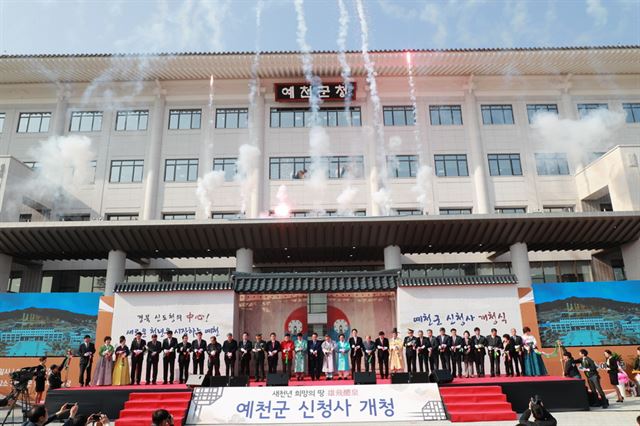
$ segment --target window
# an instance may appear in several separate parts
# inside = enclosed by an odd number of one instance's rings
[[[537,174],[542,176],[545,175],[569,175],[569,167],[567,157],[565,153],[535,153]]]
[[[113,214],[107,214],[105,218],[109,221],[137,221],[139,217],[138,214],[132,213],[117,213]]]
[[[242,218],[242,215],[238,212],[213,212],[211,213],[212,219],[225,219],[229,220],[238,219]]]
[[[292,211],[290,215],[290,217],[297,218],[303,218],[307,217],[312,216],[311,212],[307,211]]]
[[[195,219],[195,213],[170,213],[166,214],[163,214],[163,220],[190,220]]]
[[[423,215],[423,211],[419,209],[394,209],[395,214],[398,216],[408,216]]]
[[[142,182],[143,176],[143,160],[112,160],[111,164],[110,179],[110,183],[125,183]]]
[[[526,213],[526,207],[496,207],[495,210],[496,213],[505,214],[519,214]]]
[[[270,125],[271,128],[282,128],[307,127],[311,126],[311,110],[304,108],[293,109],[271,108]],[[357,126],[361,126],[361,113],[359,107],[352,107],[347,111],[343,108],[322,108],[318,113],[318,118],[320,125],[327,127],[338,127]]]
[[[30,161],[24,161],[23,164],[28,167],[35,171],[38,171],[41,166],[40,162]]]
[[[5,117],[5,113],[0,113],[0,133],[2,133],[4,125]]]
[[[640,103],[622,103],[623,109],[626,113],[626,123],[640,123]],[[2,114],[0,114],[0,133],[2,130]]]
[[[604,155],[607,152],[590,152],[583,155],[587,158],[587,163],[591,163],[591,162],[595,161]]]
[[[365,217],[366,215],[366,211],[364,210],[357,210],[352,212],[352,214],[342,214],[335,210],[329,210],[325,211],[323,216],[331,217],[348,216]]]
[[[596,110],[603,109],[608,109],[608,104],[604,103],[588,103],[586,104],[579,104],[577,105],[578,111],[580,118],[584,118],[586,117],[591,113]]]
[[[531,262],[530,267],[532,283],[543,283],[548,282],[552,283],[563,282],[584,282],[593,281],[591,269],[591,265],[589,261],[561,261],[557,262],[549,261],[544,262]]]
[[[165,182],[192,182],[197,180],[198,172],[198,159],[167,159],[165,162],[165,174],[164,178]]]
[[[415,111],[413,106],[384,106],[383,109],[384,126],[411,126],[415,125]]]
[[[59,216],[59,220],[62,221],[89,221],[90,219],[90,215],[88,214],[72,214],[64,215],[64,214]]]
[[[222,128],[226,129],[235,128],[248,128],[248,108],[224,108],[222,109],[216,109],[216,128]]]
[[[529,123],[533,123],[535,115],[540,112],[545,113],[551,113],[558,114],[558,108],[556,104],[527,104],[527,112]]]
[[[442,125],[463,125],[462,119],[461,106],[459,105],[429,105],[430,115],[431,126]]]
[[[19,217],[19,222],[32,222],[32,214],[20,214]]]
[[[332,156],[327,158],[328,166],[328,177],[331,179],[336,179],[347,178],[360,179],[364,177],[364,161],[362,156],[356,156],[352,157],[348,156]]]
[[[311,165],[311,161],[310,157],[270,157],[270,180],[277,180],[304,179],[306,176]]]
[[[467,158],[466,155],[435,155],[434,157],[435,161],[436,175],[440,177],[463,176],[468,176]]]
[[[481,105],[481,110],[482,114],[483,124],[488,125],[497,125],[514,124],[513,114],[511,105]]]
[[[458,215],[471,214],[472,211],[471,208],[440,208],[439,210],[439,214],[442,215]]]
[[[178,110],[170,110],[169,115],[169,130],[177,130],[196,129],[200,129],[201,125],[201,109],[180,109]]]
[[[574,206],[544,206],[543,208],[543,212],[547,213],[568,212],[574,212]]]
[[[69,132],[100,132],[102,128],[103,111],[72,111]]]
[[[116,118],[116,131],[142,131],[147,130],[148,120],[148,110],[132,110],[128,111],[118,111]]]
[[[214,158],[213,165],[213,171],[223,171],[224,173],[225,181],[233,181],[237,173],[237,158]]]
[[[310,157],[270,157],[270,180],[279,180],[304,179],[308,177],[312,162]],[[364,161],[362,156],[331,156],[329,157],[323,157],[321,161],[329,179],[357,178],[363,178],[364,174]]]
[[[389,174],[391,177],[400,178],[409,178],[416,177],[419,166],[418,165],[418,155],[397,155],[395,156],[388,156],[387,159]]]
[[[17,132],[20,133],[45,133],[49,131],[49,126],[51,118],[51,113],[45,112],[36,112],[32,113],[20,113]]]
[[[520,154],[489,154],[488,157],[490,176],[521,176],[522,172],[520,158]]]

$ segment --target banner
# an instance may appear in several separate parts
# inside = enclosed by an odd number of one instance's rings
[[[283,424],[302,423],[329,423],[397,421],[424,421],[447,420],[437,384],[396,384],[389,385],[354,386],[350,385],[295,387],[235,387],[195,388],[185,425],[250,424],[279,423]]]

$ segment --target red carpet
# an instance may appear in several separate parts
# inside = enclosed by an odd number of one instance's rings
[[[559,376],[530,376],[508,377],[506,376],[488,377],[480,378],[455,378],[451,384],[454,385],[481,385],[501,383],[526,382],[541,381],[545,382],[550,381],[566,380],[570,381],[576,379]]]
[[[165,385],[161,384],[151,385],[141,385],[112,386],[95,386],[81,387],[77,386],[63,389],[73,391],[82,391],[91,390],[89,391],[114,389],[123,390],[131,390],[150,391],[148,390],[154,391],[163,390],[161,391],[184,390],[188,389],[185,384],[169,384]]]
[[[147,425],[151,423],[151,416],[154,411],[161,408],[168,410],[173,416],[175,426],[181,426],[189,406],[191,398],[191,392],[150,392],[146,393],[131,393],[128,400],[115,423],[115,426],[134,426]]]
[[[450,387],[441,387],[440,392],[445,406],[452,422],[478,422],[510,420],[516,420],[517,416],[502,390],[500,386],[452,386]]]

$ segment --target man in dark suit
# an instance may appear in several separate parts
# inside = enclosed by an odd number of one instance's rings
[[[210,342],[207,346],[208,360],[208,370],[207,374],[211,376],[211,375],[220,376],[220,356],[222,347],[217,341],[216,336],[211,336]]]
[[[420,373],[424,372],[429,373],[428,352],[429,343],[422,330],[418,330],[418,334],[416,346],[417,348],[417,353],[418,369]]]
[[[131,384],[140,384],[141,380],[142,373],[142,369],[144,358],[144,354],[146,350],[146,341],[142,337],[142,332],[137,332],[135,337],[131,344],[130,351],[131,349]]]
[[[270,341],[266,345],[267,355],[268,369],[268,373],[277,373],[278,358],[278,354],[280,350],[280,343],[276,339],[276,335],[273,331],[270,335]]]
[[[513,344],[513,362],[515,369],[516,376],[521,376],[521,371],[524,376],[524,358],[523,340],[521,336],[518,336],[515,328],[511,328],[511,335],[510,339]]]
[[[462,378],[462,347],[464,342],[462,337],[457,335],[457,331],[454,327],[450,330],[451,334],[450,338],[451,340],[451,345],[450,349],[451,357],[451,367],[452,375],[455,379],[456,376]]]
[[[202,332],[198,331],[196,334],[196,339],[192,341],[193,363],[193,374],[204,374],[204,370],[205,354],[207,347],[207,343],[202,337]]]
[[[189,337],[186,333],[182,337],[182,341],[177,346],[176,352],[178,353],[179,375],[179,383],[181,384],[185,383],[188,379],[189,373],[189,367],[191,355],[190,354],[192,350],[192,346],[189,341]]]
[[[365,372],[371,372],[375,374],[375,362],[376,346],[374,341],[372,340],[370,335],[367,335],[363,343],[364,358],[365,366]]]
[[[379,367],[379,371],[382,378],[389,378],[389,340],[385,337],[385,333],[383,331],[379,331],[379,337],[375,341],[375,345],[377,349],[377,355]]]
[[[152,334],[151,339],[147,344],[147,350],[148,352],[146,366],[146,384],[156,384],[158,370],[158,366],[160,353],[162,349],[162,345],[157,339],[157,334]]]
[[[228,377],[235,376],[235,371],[236,353],[238,349],[238,343],[233,337],[232,333],[228,333],[227,338],[224,342],[222,346],[222,350],[224,354],[225,364],[226,370],[225,375]]]
[[[247,332],[244,332],[241,340],[238,347],[240,355],[240,375],[243,376],[243,375],[250,376],[250,368],[251,354],[253,346],[251,341],[249,340],[249,336]]]
[[[585,349],[581,349],[580,352],[582,358],[575,362],[580,362],[581,366],[580,370],[583,371],[587,379],[588,386],[593,394],[597,394],[601,401],[602,408],[608,408],[609,403],[605,393],[601,385],[600,378],[597,365],[595,363],[588,355],[588,351]]]
[[[252,356],[254,361],[255,381],[258,382],[266,380],[265,368],[264,361],[265,363],[266,342],[262,338],[262,333],[257,333],[255,341],[252,348]]]
[[[174,378],[175,362],[176,352],[178,344],[177,339],[173,337],[173,334],[171,330],[166,330],[166,338],[162,341],[163,362],[163,384],[167,384],[167,379],[169,376],[170,383],[173,384]]]
[[[450,350],[451,344],[451,340],[450,336],[446,335],[446,331],[444,327],[441,327],[439,331],[440,334],[436,337],[436,341],[438,348],[438,352],[440,359],[441,366],[442,368],[451,372],[451,355]]]
[[[501,338],[497,335],[497,331],[495,328],[491,328],[491,334],[487,338],[487,346],[490,364],[490,373],[491,377],[500,376],[500,362],[501,350],[503,347]]]
[[[484,377],[485,375],[484,369],[486,350],[487,342],[485,337],[480,334],[480,330],[477,326],[474,329],[474,336],[472,336],[471,341],[473,349],[477,375],[479,377]]]
[[[318,334],[314,332],[312,335],[311,341],[308,342],[309,366],[309,372],[312,380],[320,380],[323,359],[322,342],[318,338]]]
[[[79,364],[80,368],[80,374],[79,378],[80,386],[89,386],[91,379],[91,373],[93,357],[96,351],[95,345],[91,342],[91,338],[88,334],[84,336],[84,341],[79,347],[78,351],[78,355],[80,358]]]
[[[433,332],[430,328],[427,331],[427,338],[428,344],[427,348],[428,352],[428,356],[430,368],[432,372],[438,369],[439,363],[439,358],[438,345],[437,340],[435,336],[433,336]]]
[[[358,330],[354,328],[351,333],[352,335],[349,339],[349,343],[351,347],[350,355],[351,367],[351,374],[353,378],[355,372],[361,372],[361,362],[363,355],[363,342],[362,338],[358,336]]]
[[[414,335],[414,329],[408,329],[408,335],[404,337],[403,345],[405,348],[405,354],[407,362],[407,372],[411,373],[416,371],[416,359],[417,339]]]

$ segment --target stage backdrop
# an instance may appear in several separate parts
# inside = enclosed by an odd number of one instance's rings
[[[533,290],[542,347],[553,347],[557,340],[561,340],[566,347],[586,346],[640,345],[640,281],[618,281],[614,282],[590,282],[533,284]]]
[[[371,335],[372,339],[377,338],[379,331],[384,331],[388,336],[396,323],[395,311],[396,297],[394,292],[368,292],[364,293],[334,293],[328,295],[328,331],[335,341],[342,331],[348,338],[352,329],[356,327],[360,336],[364,339],[366,335]]]
[[[238,308],[239,312],[238,319],[238,333],[248,332],[251,340],[254,340],[256,333],[263,333],[263,339],[268,340],[270,332],[276,332],[278,340],[282,339],[284,333],[288,332],[294,335],[300,332],[307,334],[307,294],[240,294],[238,298]]]

